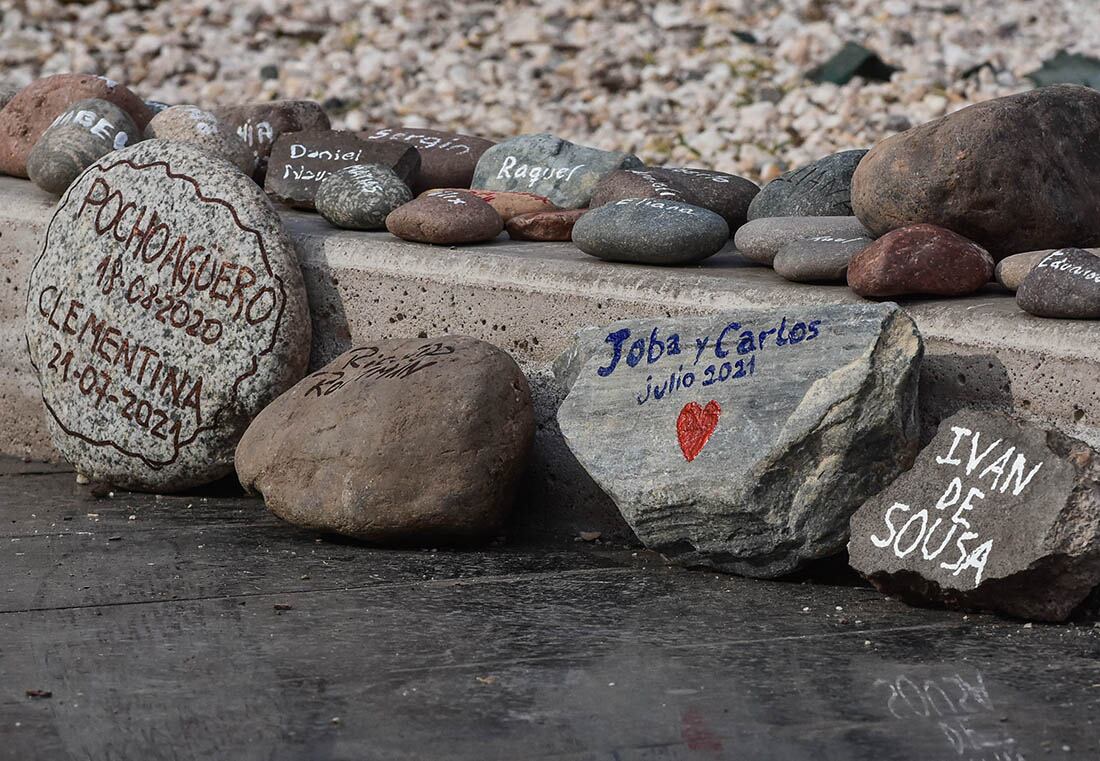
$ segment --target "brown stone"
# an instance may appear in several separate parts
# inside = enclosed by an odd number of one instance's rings
[[[989,253],[976,244],[948,230],[928,224],[917,224],[896,230],[885,235],[855,255],[848,265],[847,277],[849,286],[860,295],[869,298],[886,298],[905,295],[925,295],[956,296],[972,293],[988,283],[993,273],[994,263]]]
[[[415,177],[410,179],[411,189],[414,194],[419,194],[426,190],[440,188],[469,188],[478,161],[484,152],[496,144],[492,141],[480,137],[445,131],[407,127],[396,127],[360,132],[360,136],[369,140],[386,140],[403,142],[417,149],[421,158],[421,166]]]
[[[101,99],[118,106],[130,117],[138,128],[144,130],[153,114],[144,101],[123,85],[102,77],[84,74],[60,74],[37,80],[17,93],[0,112],[0,173],[26,178],[26,160],[35,143],[52,122],[73,103],[87,99]]]
[[[561,210],[523,214],[513,217],[504,224],[510,238],[515,240],[538,241],[570,241],[574,225],[589,209],[575,209],[573,210]]]
[[[424,196],[455,190],[475,195],[485,201],[497,211],[503,222],[519,215],[558,210],[556,206],[546,198],[532,193],[521,192],[491,191],[475,189],[447,188],[442,188],[428,191],[419,195]]]
[[[284,520],[309,529],[332,532],[376,542],[430,544],[492,537],[498,530],[511,506],[534,435],[534,420],[528,383],[512,357],[486,342],[463,336],[379,341],[352,349],[283,394],[254,419],[236,450],[236,468],[244,487],[262,494],[269,509]]]
[[[393,235],[411,241],[447,245],[482,242],[491,240],[499,235],[503,228],[502,218],[490,204],[470,191],[460,190],[435,190],[393,210],[386,218],[386,227]]]

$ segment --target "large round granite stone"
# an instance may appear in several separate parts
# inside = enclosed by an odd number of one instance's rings
[[[304,375],[310,344],[310,326],[303,282],[294,251],[273,208],[260,189],[232,165],[185,143],[152,140],[105,156],[74,181],[60,201],[47,229],[44,246],[31,271],[26,310],[26,335],[31,362],[39,378],[54,446],[85,476],[127,489],[175,491],[206,483],[232,472],[234,446],[253,416]]]

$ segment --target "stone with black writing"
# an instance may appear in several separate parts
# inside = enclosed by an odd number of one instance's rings
[[[532,193],[520,192],[490,191],[475,189],[449,188],[439,188],[426,191],[420,196],[435,194],[444,191],[459,191],[473,194],[485,201],[497,211],[503,221],[506,222],[516,216],[523,214],[554,211],[558,208],[546,198]]]
[[[683,265],[697,263],[719,252],[729,239],[729,229],[722,217],[702,207],[654,198],[620,200],[591,210],[575,223],[572,232],[572,240],[580,250],[592,256],[609,261],[656,265]]]
[[[768,217],[751,220],[735,231],[734,242],[739,253],[747,260],[771,267],[778,251],[791,242],[807,240],[816,237],[829,237],[843,239],[872,237],[855,216],[807,216],[803,217]]]
[[[675,562],[756,577],[778,577],[843,549],[852,512],[911,465],[919,446],[916,404],[921,338],[913,322],[893,304],[854,304],[796,307],[701,317],[636,319],[583,330],[555,365],[555,376],[568,392],[556,416],[567,445],[585,470],[613,500],[640,540]]]
[[[927,224],[917,224],[891,231],[857,253],[849,262],[847,280],[849,287],[861,296],[879,299],[910,295],[958,296],[973,293],[991,281],[994,269],[994,261],[988,252],[976,243],[945,229]]]
[[[997,413],[964,411],[942,421],[935,437],[919,455],[912,469],[865,503],[851,518],[850,564],[879,589],[914,604],[994,611],[1022,618],[1046,621],[1063,621],[1100,581],[1100,454],[1078,439]]]
[[[770,181],[753,200],[748,212],[748,220],[769,217],[826,216],[852,216],[851,189],[852,176],[867,150],[849,150],[826,156],[796,170],[784,174]]]
[[[26,160],[35,143],[59,115],[75,102],[90,99],[106,100],[125,111],[138,128],[144,130],[153,115],[144,101],[126,87],[108,78],[85,74],[59,74],[36,80],[13,96],[0,112],[0,173],[26,178]]]
[[[442,245],[455,245],[489,241],[497,237],[503,230],[502,219],[489,203],[472,193],[461,190],[436,190],[431,191],[391,212],[386,221],[386,228],[394,235],[405,240]]]
[[[213,113],[233,130],[236,134],[253,152],[255,164],[254,177],[261,186],[265,179],[269,155],[276,139],[283,133],[311,130],[328,130],[331,126],[329,118],[321,104],[311,100],[278,100],[272,101],[223,106],[213,109]]]
[[[59,196],[80,173],[105,154],[141,140],[142,135],[128,115],[120,108],[106,101],[94,99],[77,102],[64,111],[42,135],[27,158],[27,175],[39,188]]]
[[[332,532],[379,543],[424,544],[492,538],[511,507],[534,435],[532,403],[526,378],[510,355],[488,343],[462,335],[433,338],[377,341],[354,348],[306,378],[272,403],[255,419],[237,447],[236,468],[244,487],[262,494],[269,509],[288,522],[316,531]]]
[[[587,207],[598,183],[608,174],[616,170],[642,167],[642,162],[634,155],[616,151],[608,151],[572,143],[546,133],[522,136],[500,143],[487,150],[479,159],[471,185],[474,189],[528,192],[547,197],[553,204],[563,209]]]
[[[44,236],[43,249],[33,264],[27,289],[26,336],[32,364],[39,380],[53,444],[82,476],[121,487],[152,491],[178,491],[206,483],[231,473],[235,445],[254,414],[304,375],[310,348],[310,322],[300,266],[279,216],[256,184],[230,164],[186,142],[151,140],[105,155],[74,182],[60,200]]]
[[[1078,249],[1060,249],[1052,252],[1038,262],[1023,280],[1016,293],[1016,304],[1026,312],[1040,317],[1078,319],[1100,319],[1100,259],[1089,251]]]
[[[360,132],[360,136],[370,140],[387,140],[407,143],[418,150],[421,161],[420,169],[411,180],[411,190],[418,195],[429,189],[448,188],[469,189],[477,163],[482,155],[497,143],[480,137],[445,131],[410,127],[396,127]]]
[[[774,257],[773,266],[775,272],[785,279],[793,282],[816,283],[845,283],[848,265],[852,257],[872,243],[871,239],[863,237],[841,238],[833,236],[816,236],[805,240],[792,241],[781,248]]]
[[[185,142],[195,146],[213,156],[224,159],[238,168],[243,173],[251,177],[255,167],[256,158],[251,148],[242,141],[231,127],[212,113],[191,105],[179,105],[170,107],[156,114],[150,121],[145,131],[147,138]]]
[[[280,202],[292,207],[310,210],[315,208],[314,199],[321,182],[332,172],[353,165],[377,164],[390,168],[402,182],[409,184],[419,170],[420,158],[416,149],[404,143],[393,141],[363,139],[353,132],[330,130],[305,130],[280,135],[276,140],[269,155],[264,187],[267,193]]]
[[[504,225],[511,239],[529,241],[570,241],[572,237],[572,229],[578,221],[589,209],[571,209],[523,214],[510,218]]]
[[[382,165],[354,165],[332,172],[322,181],[315,197],[316,209],[326,220],[337,227],[359,230],[384,230],[387,216],[395,209],[412,200],[412,193],[390,168]]]

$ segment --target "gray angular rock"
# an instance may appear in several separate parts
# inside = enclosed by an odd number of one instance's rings
[[[753,220],[740,227],[734,234],[734,242],[737,249],[747,260],[771,267],[779,250],[790,243],[824,236],[841,239],[873,237],[854,216],[811,216],[807,217],[766,217]]]
[[[311,100],[277,100],[273,101],[224,106],[213,109],[213,113],[235,131],[236,135],[252,150],[256,166],[253,175],[257,182],[262,185],[266,176],[269,155],[277,138],[284,133],[308,130],[328,130],[331,126],[329,118],[321,104]]]
[[[236,467],[242,485],[262,494],[271,512],[297,525],[373,541],[426,544],[493,537],[509,510],[533,439],[535,425],[529,388],[523,374],[510,355],[486,342],[463,336],[377,341],[353,349],[306,378],[263,410],[250,426],[237,448]]]
[[[572,239],[575,245],[587,254],[610,261],[662,265],[679,265],[696,263],[717,253],[729,239],[729,228],[720,215],[697,206],[655,198],[619,200],[589,211],[576,221],[572,230]]]
[[[748,210],[748,220],[766,217],[809,216],[849,216],[853,214],[851,203],[851,183],[854,172],[867,150],[848,150],[824,157],[808,165],[784,174],[768,183],[753,200]]]
[[[337,227],[360,230],[371,230],[384,229],[387,215],[400,206],[412,200],[412,192],[388,166],[376,165],[352,165],[331,173],[322,181],[315,197],[315,208],[326,220]]]
[[[792,241],[781,248],[776,254],[773,261],[773,267],[776,273],[789,281],[811,283],[846,282],[847,268],[852,257],[874,242],[868,237],[838,238],[834,236],[815,236],[805,240]]]
[[[1069,248],[1053,251],[1034,265],[1020,285],[1016,293],[1017,305],[1026,312],[1040,317],[1078,319],[1100,319],[1100,259],[1086,250]]]
[[[916,416],[917,376],[923,345],[914,323],[893,304],[792,307],[704,317],[632,320],[584,330],[556,363],[555,374],[568,393],[557,414],[561,431],[577,460],[612,499],[642,542],[676,562],[757,577],[774,577],[790,573],[809,561],[834,554],[845,546],[851,513],[911,464],[919,446]]]
[[[588,206],[596,185],[608,174],[619,169],[642,168],[642,162],[634,155],[616,151],[607,151],[572,143],[546,133],[522,136],[500,143],[487,150],[478,161],[471,185],[475,189],[528,192],[543,196],[562,209],[582,208]]]
[[[232,471],[234,447],[253,415],[303,376],[310,351],[310,321],[300,266],[280,218],[258,187],[229,163],[185,142],[151,140],[104,156],[75,181],[61,199],[45,233],[43,249],[33,265],[27,290],[26,336],[31,362],[39,380],[53,444],[84,476],[126,488],[163,491],[184,490],[219,478]]]
[[[850,564],[881,590],[916,604],[944,604],[950,607],[996,611],[1023,618],[1048,621],[1063,621],[1100,581],[1100,454],[1079,440],[995,413],[963,411],[942,422],[934,439],[919,455],[913,467],[851,516]]]
[[[255,167],[256,158],[252,150],[237,136],[232,128],[213,114],[191,105],[179,105],[170,107],[156,114],[148,123],[144,133],[147,138],[178,141],[192,144],[211,155],[225,160],[237,167],[245,175],[251,176]]]
[[[105,154],[141,140],[142,134],[125,111],[111,103],[100,99],[88,99],[74,104],[64,111],[42,135],[27,157],[27,173],[32,182],[47,192],[59,195],[89,166]]]

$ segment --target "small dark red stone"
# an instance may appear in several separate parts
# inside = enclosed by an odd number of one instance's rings
[[[975,292],[991,280],[994,268],[993,259],[987,251],[975,243],[951,231],[929,224],[918,224],[900,228],[888,233],[854,256],[848,266],[847,277],[849,287],[861,296],[878,299],[907,295],[959,296]]]

